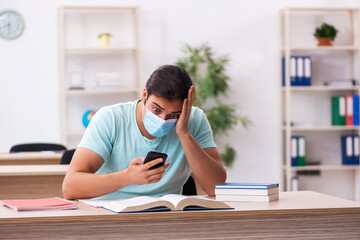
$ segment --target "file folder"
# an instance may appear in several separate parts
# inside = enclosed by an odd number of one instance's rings
[[[354,96],[353,94],[353,125],[355,126],[359,126],[360,121],[359,114],[359,95],[355,94]]]
[[[297,56],[296,58],[297,66],[296,64],[297,74],[295,80],[297,86],[303,86],[305,85],[304,74],[304,64],[303,57],[301,56]]]
[[[298,150],[297,165],[300,166],[305,166],[306,160],[306,141],[305,136],[298,136]]]
[[[298,145],[297,140],[297,136],[292,136],[291,139],[291,166],[296,166],[298,165],[297,162]]]
[[[332,124],[332,125],[336,125],[341,126],[345,125],[345,111],[346,113],[345,106],[345,96],[333,96],[331,99]]]
[[[345,136],[341,136],[341,142],[342,160],[342,164],[347,165],[351,165],[353,161],[353,148],[354,150],[353,143],[353,136],[351,135],[343,135]]]
[[[359,154],[359,135],[354,135],[353,138],[353,159],[352,164],[357,165],[359,165],[359,159],[360,161]]]
[[[311,65],[312,61],[310,56],[305,56],[304,59],[304,80],[305,78],[304,82],[305,86],[311,86],[312,73],[312,69]]]
[[[353,96],[351,95],[346,95],[346,125],[349,126],[353,126]]]
[[[297,77],[296,62],[296,58],[295,56],[291,56],[290,61],[290,74],[291,86],[297,86],[296,75]]]

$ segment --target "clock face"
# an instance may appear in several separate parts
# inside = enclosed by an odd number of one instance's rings
[[[15,39],[17,38],[23,33],[24,29],[24,22],[22,18],[17,12],[11,10],[8,10],[0,12],[0,35],[2,38],[9,39]]]

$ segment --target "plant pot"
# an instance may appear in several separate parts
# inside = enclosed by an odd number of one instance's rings
[[[104,34],[99,36],[101,45],[101,48],[108,48],[109,46],[109,42],[110,36],[108,34]]]
[[[332,41],[332,39],[330,38],[317,38],[318,42],[318,45],[316,46],[333,46]]]

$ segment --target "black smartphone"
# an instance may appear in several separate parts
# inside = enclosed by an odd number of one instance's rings
[[[150,168],[148,169],[154,169],[164,165],[165,162],[168,156],[167,154],[153,151],[149,151],[145,159],[144,164],[151,161],[156,159],[158,158],[162,158],[163,160],[163,161],[157,164]]]

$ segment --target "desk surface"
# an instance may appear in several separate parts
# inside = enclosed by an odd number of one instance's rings
[[[78,210],[64,210],[19,212],[0,206],[0,239],[22,239],[30,237],[34,239],[47,239],[55,233],[57,238],[66,239],[78,238],[85,239],[178,239],[256,239],[324,239],[360,239],[360,203],[355,202],[309,191],[303,192],[281,192],[279,201],[268,203],[233,202],[229,203],[235,210],[151,212],[120,214],[113,213],[104,209],[91,207],[83,203],[78,203]]]
[[[65,175],[69,165],[63,164],[65,165],[61,165],[60,164],[56,165],[0,165],[0,176],[28,176],[35,175],[33,176],[44,175]]]
[[[315,192],[309,191],[301,191],[297,192],[281,192],[279,201],[267,203],[243,202],[226,202],[236,209],[232,210],[219,210],[213,211],[209,210],[199,211],[188,211],[156,212],[130,213],[117,214],[101,208],[92,207],[81,202],[78,203],[78,209],[74,210],[62,210],[40,211],[17,212],[0,205],[0,223],[30,222],[47,221],[68,221],[69,219],[81,221],[86,220],[102,220],[118,218],[119,219],[142,219],[165,218],[178,218],[180,217],[191,218],[195,216],[227,216],[274,214],[282,213],[295,214],[335,213],[360,213],[360,203]]]
[[[62,152],[49,152],[45,151],[47,152],[28,152],[14,153],[10,153],[0,154],[0,165],[26,165],[45,164],[59,164],[61,158],[63,154]]]

